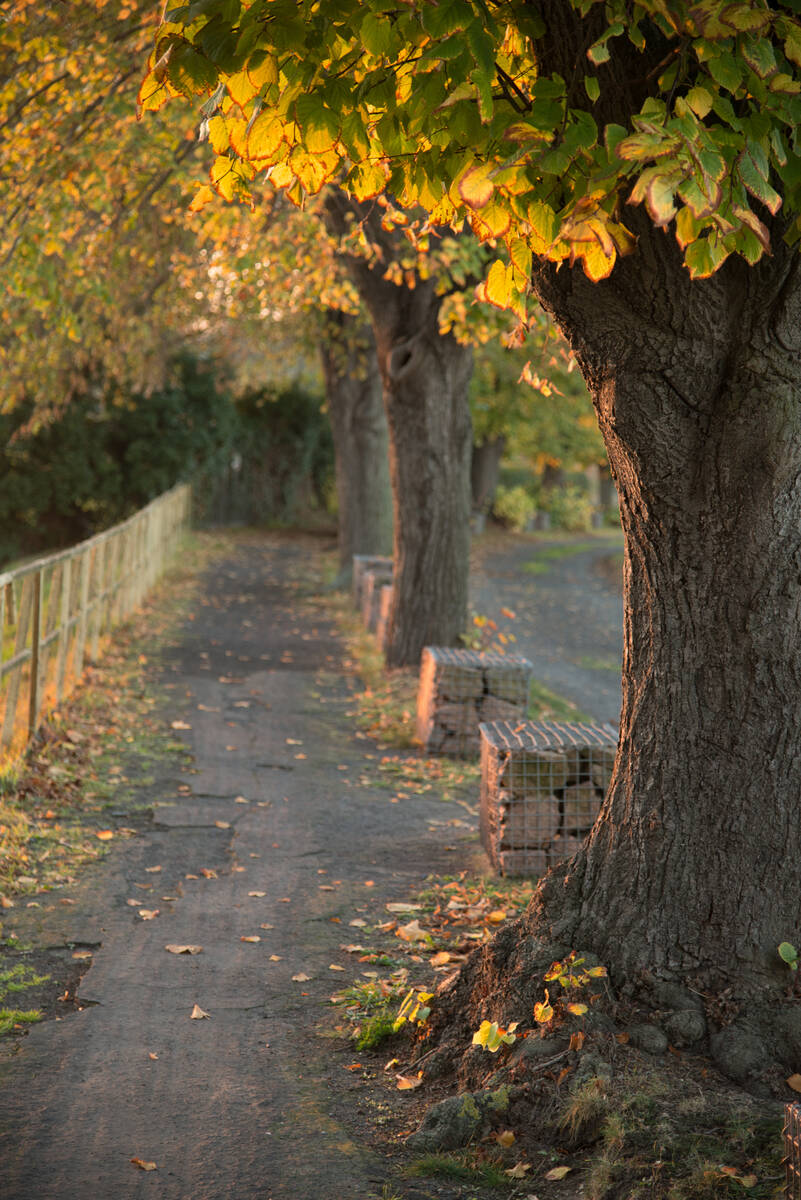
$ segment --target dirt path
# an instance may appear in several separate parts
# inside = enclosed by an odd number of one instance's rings
[[[251,1200],[361,1200],[381,1194],[395,1167],[359,1140],[362,1081],[345,1070],[354,1050],[330,1040],[330,993],[359,972],[341,945],[359,935],[347,922],[385,901],[404,900],[430,874],[481,861],[474,833],[448,834],[459,854],[440,851],[427,822],[443,815],[443,802],[409,796],[402,805],[389,803],[391,792],[360,784],[370,744],[356,739],[346,712],[349,692],[337,675],[342,652],[329,622],[313,623],[297,610],[304,548],[254,543],[214,568],[206,582],[207,603],[196,612],[167,666],[174,710],[194,759],[194,773],[163,780],[152,829],[126,842],[62,907],[51,894],[41,909],[20,911],[17,932],[45,944],[93,946],[93,962],[78,991],[85,1009],[40,1025],[0,1049],[0,1194],[6,1200]],[[386,1194],[417,1198],[466,1196],[459,1187],[403,1183]],[[202,945],[202,954],[178,956],[164,951],[167,944]],[[158,1164],[154,1172],[135,1167],[131,1158]],[[190,1019],[197,1003],[210,1017]]]
[[[505,632],[513,632],[517,640],[514,649],[532,660],[535,678],[562,697],[569,699],[584,714],[601,721],[618,721],[620,710],[620,668],[622,652],[622,603],[617,560],[622,551],[622,538],[606,532],[594,535],[581,534],[545,537],[526,535],[490,535],[475,542],[471,578],[471,602],[475,611],[494,617]],[[505,621],[499,613],[503,605],[517,613],[515,621]]]
[[[392,792],[376,785],[376,751],[349,717],[350,685],[341,675],[342,648],[328,619],[317,619],[304,599],[304,545],[253,537],[212,568],[204,582],[204,599],[166,659],[160,689],[169,702],[163,713],[190,750],[194,766],[142,788],[143,800],[156,800],[153,825],[118,846],[102,866],[64,896],[44,893],[39,909],[18,909],[15,932],[42,947],[92,949],[92,964],[78,991],[83,1009],[33,1027],[27,1037],[0,1043],[0,1195],[5,1200],[375,1200],[452,1200],[496,1196],[475,1182],[406,1178],[398,1132],[377,1140],[374,1133],[391,1107],[415,1102],[385,1088],[386,1113],[366,1072],[350,1073],[353,1046],[332,1038],[331,992],[358,975],[358,966],[342,947],[360,936],[350,920],[378,921],[385,902],[407,900],[432,873],[485,869],[473,822],[449,828],[447,850],[431,825],[454,813],[438,799],[412,794],[393,804]],[[563,681],[554,631],[560,598],[590,552],[551,562],[554,576],[531,576],[537,607],[528,612],[532,584],[516,580],[520,550],[486,555],[477,591],[493,586],[492,599],[518,607],[518,643],[552,687]],[[164,950],[167,945],[202,946],[202,953],[175,955]],[[209,1016],[191,1019],[195,1004]],[[131,1159],[158,1166],[146,1172]]]

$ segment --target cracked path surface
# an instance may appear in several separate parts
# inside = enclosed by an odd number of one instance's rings
[[[303,546],[253,538],[207,574],[204,598],[166,664],[167,678],[195,771],[164,782],[152,829],[121,844],[82,887],[70,889],[74,907],[44,904],[21,917],[40,942],[98,946],[78,993],[84,1009],[32,1028],[29,1035],[0,1049],[0,1195],[5,1200],[361,1200],[380,1195],[394,1168],[353,1133],[359,1083],[343,1069],[353,1051],[322,1036],[332,1020],[327,997],[359,970],[340,945],[354,939],[347,921],[389,900],[406,900],[430,872],[480,867],[484,860],[473,835],[448,831],[459,853],[446,853],[427,829],[430,819],[443,817],[443,802],[417,796],[392,805],[389,792],[359,781],[371,743],[357,739],[345,714],[349,689],[337,675],[342,652],[329,622],[297,614]],[[392,1183],[393,1193],[413,1198],[462,1196],[461,1187],[418,1185]],[[202,945],[202,954],[176,956],[164,950],[167,943]],[[146,1173],[130,1163],[135,1157],[158,1165]],[[143,921],[131,899],[159,915]],[[189,1019],[195,1003],[210,1017]]]

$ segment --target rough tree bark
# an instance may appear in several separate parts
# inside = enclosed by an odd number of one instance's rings
[[[355,316],[336,310],[328,310],[324,316],[320,350],[334,446],[338,513],[338,540],[340,560],[339,584],[345,585],[351,573],[353,554],[389,555],[392,547],[392,499],[389,470],[387,423],[383,403],[382,381],[378,366],[374,339],[370,327]]]
[[[733,258],[710,280],[691,283],[674,241],[635,216],[639,248],[602,284],[591,285],[579,271],[540,270],[534,285],[570,342],[591,389],[619,492],[625,541],[623,701],[615,772],[601,815],[581,852],[545,876],[520,927],[480,954],[453,991],[452,1010],[474,1011],[492,996],[499,1006],[543,986],[536,946],[587,948],[609,967],[613,985],[626,992],[672,987],[679,1006],[724,994],[740,1015],[721,1032],[710,1023],[711,1051],[723,1070],[743,1081],[759,1074],[771,1060],[794,1066],[801,1051],[801,1005],[782,1002],[789,974],[775,952],[780,941],[797,942],[801,919],[801,727],[796,714],[801,685],[801,259],[779,242],[770,261],[754,269]]]
[[[501,435],[473,446],[471,463],[471,484],[472,504],[474,511],[487,512],[491,507],[498,484],[500,462],[506,447],[506,435]]]
[[[337,233],[345,232],[348,213],[357,212],[380,256],[376,261],[348,256],[349,271],[372,320],[390,435],[390,465],[394,513],[394,586],[385,657],[389,666],[418,665],[424,645],[454,645],[467,626],[470,491],[471,423],[467,394],[472,366],[472,350],[439,331],[438,317],[440,302],[435,279],[415,279],[413,287],[388,281],[383,276],[393,248],[380,226],[380,212],[367,205],[359,207],[334,192],[328,206],[329,219]]]

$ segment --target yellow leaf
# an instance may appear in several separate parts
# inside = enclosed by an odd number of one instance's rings
[[[507,914],[504,910],[494,910],[489,913],[487,918],[489,922],[496,924],[503,922],[506,918]]]
[[[431,966],[439,966],[447,964],[451,959],[450,953],[446,951],[441,951],[434,955],[430,960]]]
[[[207,185],[202,185],[198,190],[189,206],[189,212],[196,212],[200,211],[214,199],[215,195],[214,189]]]
[[[139,916],[144,920],[151,920],[158,916],[160,912],[160,910],[139,909]]]
[[[182,954],[196,955],[202,952],[203,947],[199,945],[179,944],[167,944],[164,949],[173,954],[179,955]]]
[[[232,100],[242,108],[257,95],[259,89],[248,71],[244,69],[226,78],[225,83]]]
[[[99,840],[104,841],[111,840],[114,835],[113,831],[109,830],[101,830],[96,832],[96,836]]]
[[[189,724],[181,720],[175,720],[171,722],[171,728],[177,730],[187,730],[192,728],[191,724]]]
[[[596,282],[609,276],[615,264],[616,258],[616,251],[607,257],[600,245],[582,244],[580,254],[583,261],[584,272],[591,281]]]
[[[249,897],[262,898],[266,896],[266,891],[251,891],[247,893]]]
[[[491,199],[495,190],[495,186],[489,176],[492,169],[492,164],[475,164],[467,169],[457,182],[457,190],[460,197],[467,206],[474,210],[479,210],[485,207]]]
[[[530,1164],[520,1162],[514,1167],[506,1170],[505,1172],[510,1178],[517,1179],[523,1179],[528,1171],[531,1170]]]
[[[258,943],[262,940],[259,935],[240,936],[240,941],[250,943]]]
[[[584,1015],[588,1010],[588,1006],[582,1003],[572,1003],[567,1006],[567,1011],[574,1015],[579,1016]]]
[[[566,1166],[560,1166],[553,1168],[543,1177],[548,1180],[555,1181],[563,1179],[573,1168]]]
[[[190,1019],[197,1020],[206,1018],[210,1018],[210,1014],[202,1009],[198,1004],[194,1004],[190,1015]]]
[[[499,1132],[496,1136],[497,1143],[506,1148],[510,1147],[515,1141],[515,1133],[511,1130],[505,1130]]]
[[[308,981],[312,978],[306,974],[301,972],[292,976],[292,980],[298,982],[304,982]]]
[[[335,964],[329,964],[329,970],[337,972],[344,972],[345,968],[339,965]]]
[[[383,1071],[388,1071],[398,1065],[399,1061],[397,1058],[393,1058],[385,1064]]]
[[[256,118],[250,128],[247,138],[246,150],[248,158],[255,161],[272,158],[284,139],[284,124],[280,119],[267,112],[261,112]]]
[[[146,1171],[154,1171],[158,1169],[157,1164],[154,1162],[144,1160],[138,1157],[134,1157],[129,1161],[134,1165],[140,1169]]]
[[[279,79],[278,66],[276,59],[268,53],[256,67],[248,63],[247,72],[254,87],[260,92],[266,86],[278,83]]]

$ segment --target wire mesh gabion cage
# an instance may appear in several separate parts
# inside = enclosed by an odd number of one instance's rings
[[[531,662],[521,656],[437,647],[425,647],[422,654],[417,706],[417,737],[426,753],[468,757],[479,756],[479,726],[481,722],[525,719],[532,668]]]
[[[393,561],[392,557],[373,555],[353,555],[352,583],[354,607],[361,613],[362,606],[364,579],[367,572],[374,570],[392,571]]]
[[[481,768],[480,823],[482,843],[492,863],[500,873],[540,876],[556,863],[575,854],[595,822],[611,778],[617,747],[618,731],[611,725],[495,721],[481,725]]]

